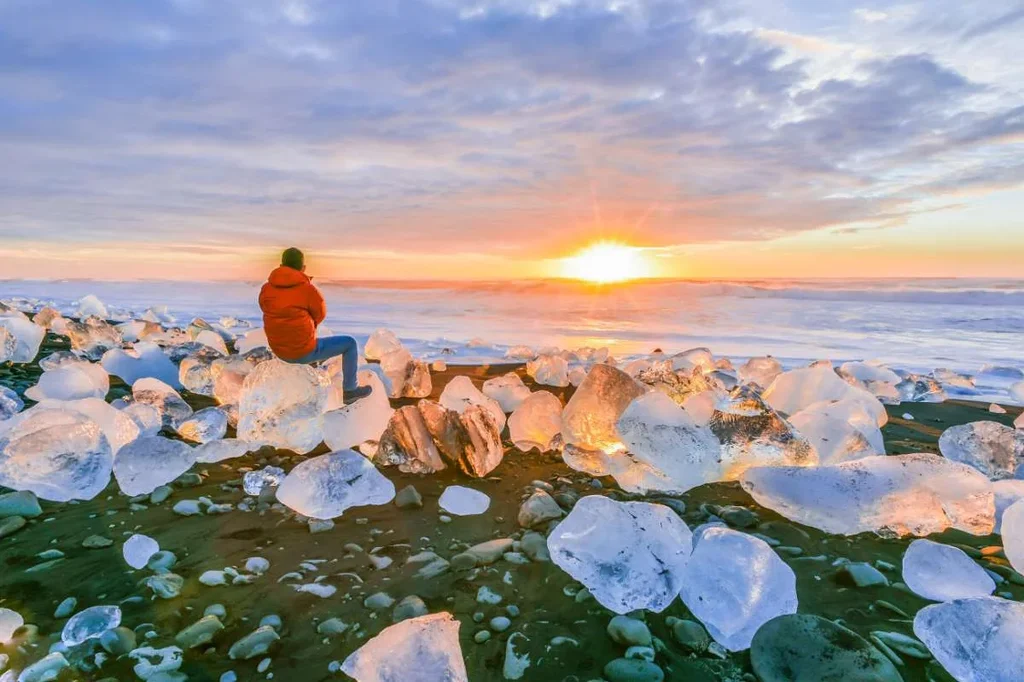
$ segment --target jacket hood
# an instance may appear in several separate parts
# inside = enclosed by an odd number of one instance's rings
[[[285,266],[279,266],[269,274],[268,281],[272,286],[280,288],[289,288],[301,285],[310,282],[310,277],[298,270]]]

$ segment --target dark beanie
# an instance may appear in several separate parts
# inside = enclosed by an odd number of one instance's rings
[[[291,247],[284,251],[281,258],[281,265],[289,267],[300,271],[304,266],[304,256],[301,250]]]

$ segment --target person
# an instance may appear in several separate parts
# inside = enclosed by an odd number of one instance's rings
[[[305,272],[304,254],[298,248],[289,248],[282,253],[281,265],[271,272],[259,295],[259,304],[263,314],[264,328],[270,348],[277,357],[286,362],[297,364],[310,364],[341,355],[343,364],[343,399],[346,405],[368,395],[372,388],[358,386],[357,375],[359,353],[356,339],[346,335],[317,338],[316,330],[326,317],[326,306],[322,295]]]

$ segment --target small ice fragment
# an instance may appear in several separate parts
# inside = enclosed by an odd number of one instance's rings
[[[62,632],[61,639],[66,646],[73,647],[91,639],[100,637],[103,633],[119,626],[121,622],[121,609],[116,606],[95,606],[83,610],[71,617],[65,625]]]
[[[439,505],[442,509],[458,516],[478,515],[486,512],[490,505],[490,497],[479,491],[461,486],[448,486],[443,492],[439,499]]]
[[[151,557],[155,554],[160,551],[159,543],[155,540],[143,534],[134,534],[123,544],[123,556],[125,560],[132,568],[139,569],[146,567]]]

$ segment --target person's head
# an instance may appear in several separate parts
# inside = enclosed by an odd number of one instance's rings
[[[301,271],[305,271],[304,255],[302,251],[297,248],[292,247],[285,250],[282,254],[281,261],[281,265]]]

